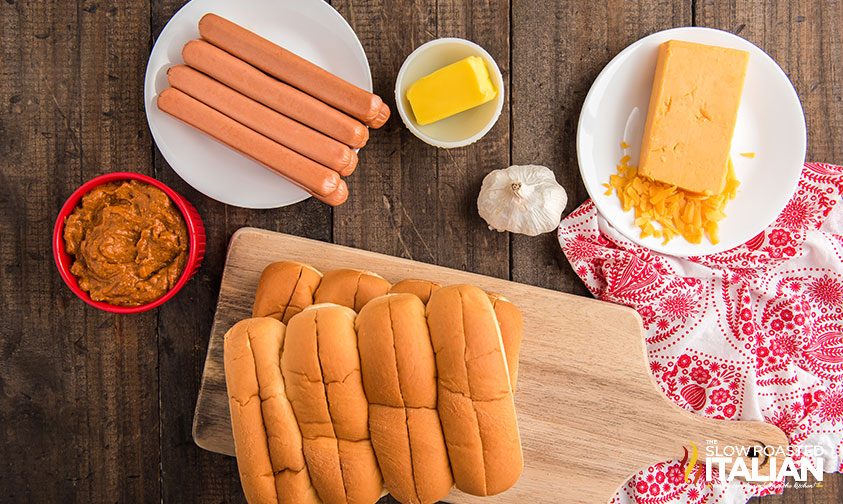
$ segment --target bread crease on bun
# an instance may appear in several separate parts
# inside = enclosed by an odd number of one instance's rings
[[[281,350],[285,336],[285,326],[278,320],[271,318],[253,318],[238,322],[224,336],[224,362],[233,434],[241,481],[247,501],[252,504],[269,504],[318,503],[319,499],[311,483],[302,448],[302,439],[296,419],[285,394],[285,388],[279,364]]]
[[[286,391],[299,424],[303,440],[303,449],[314,487],[323,502],[333,504],[351,503],[372,504],[382,495],[382,480],[370,439],[368,428],[368,406],[361,379],[357,341],[354,325],[356,313],[349,308],[330,304],[318,304],[307,308],[290,319],[282,353],[281,367],[285,380]]]
[[[400,281],[392,286],[389,291],[389,293],[407,293],[415,295],[425,304],[427,303],[432,293],[442,287],[438,283],[426,280],[416,279],[406,279]]]
[[[269,264],[262,272],[256,292],[252,315],[256,317],[270,317],[278,319],[286,324],[291,317],[314,303],[314,294],[321,282],[322,275],[319,271],[308,265],[292,261],[283,261]]]
[[[492,303],[499,325],[513,392],[515,392],[517,383],[520,348],[523,337],[523,317],[521,312],[515,305],[502,295],[495,293],[488,293],[489,297]]]
[[[492,304],[487,294],[478,288],[465,285],[442,287],[432,294],[426,309],[431,341],[434,349],[438,376],[438,408],[456,487],[464,492],[479,496],[495,495],[511,487],[519,479],[523,466],[523,458],[510,380],[500,330]]]
[[[392,285],[378,274],[366,271],[351,269],[339,269],[325,273],[319,287],[314,294],[314,302],[318,304],[323,303],[332,303],[350,308],[357,312],[373,298],[386,294]]]
[[[369,425],[371,437],[387,490],[400,502],[408,504],[421,504],[434,503],[446,497],[453,484],[447,452],[437,409],[436,363],[428,332],[423,303],[415,294],[403,293],[378,297],[364,306],[357,317],[356,325],[364,389],[369,403]]]

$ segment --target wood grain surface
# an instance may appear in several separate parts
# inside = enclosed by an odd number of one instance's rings
[[[194,421],[194,440],[203,448],[228,454],[234,454],[223,363],[223,336],[235,323],[250,316],[260,274],[268,264],[281,260],[303,261],[323,272],[344,268],[369,269],[394,283],[407,278],[423,278],[445,285],[467,283],[504,296],[520,308],[524,317],[524,332],[519,361],[519,385],[515,400],[526,466],[514,488],[494,498],[475,498],[454,490],[447,500],[454,503],[483,502],[509,503],[550,501],[563,494],[567,503],[607,503],[630,475],[659,461],[677,459],[692,442],[701,447],[714,440],[720,446],[784,449],[788,438],[777,427],[761,422],[714,421],[697,416],[676,406],[663,395],[650,374],[640,319],[630,308],[501,279],[254,228],[243,228],[235,233],[229,246]]]
[[[370,60],[376,91],[392,103],[392,82],[402,61],[415,46],[439,36],[462,35],[481,43],[497,59],[510,89],[502,118],[483,141],[467,149],[440,152],[417,141],[395,118],[374,134],[351,181],[351,201],[334,212],[311,200],[283,210],[247,211],[224,206],[197,193],[174,174],[152,144],[143,112],[142,79],[151,44],[182,0],[6,0],[0,3],[0,297],[0,494],[4,502],[243,502],[234,459],[199,449],[191,440],[191,423],[228,241],[235,230],[247,224],[585,295],[585,290],[560,254],[552,236],[526,238],[488,232],[474,210],[473,199],[485,172],[513,163],[537,162],[551,167],[570,194],[569,211],[585,199],[575,162],[574,135],[581,103],[596,73],[626,44],[659,29],[696,24],[736,32],[770,53],[793,81],[804,107],[809,131],[808,159],[843,163],[843,66],[843,2],[836,0],[794,1],[540,0],[333,0],[358,34]],[[100,173],[127,169],[154,175],[187,197],[200,210],[208,230],[208,248],[203,268],[178,296],[155,312],[123,318],[87,308],[65,288],[53,266],[49,249],[52,223],[64,199],[82,182]],[[758,499],[762,504],[843,503],[843,475],[826,476],[824,487]]]

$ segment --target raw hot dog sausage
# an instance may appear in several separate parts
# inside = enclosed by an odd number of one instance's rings
[[[344,203],[347,199],[349,195],[349,192],[347,184],[344,180],[340,179],[337,189],[327,196],[320,196],[311,192],[311,195],[320,201],[331,206],[338,206]]]
[[[275,111],[185,65],[175,65],[168,70],[168,79],[170,86],[174,87],[259,133],[298,153],[330,168],[345,176],[350,175],[356,167],[358,160],[357,154],[347,146]]]
[[[199,30],[202,38],[271,75],[319,99],[375,128],[381,127],[390,116],[390,110],[380,97],[364,90],[350,83],[297,55],[230,21],[215,14],[208,13],[199,21]]]
[[[249,64],[202,40],[192,40],[185,45],[182,52],[183,58],[188,65],[202,72],[253,99],[285,115],[317,130],[353,148],[363,147],[368,139],[368,129],[362,123],[309,95],[271,77]]]
[[[323,197],[330,196],[340,188],[341,179],[337,173],[289,149],[258,133],[176,89],[168,88],[161,92],[157,99],[157,106],[161,110],[196,128],[237,151],[257,161],[316,195]]]

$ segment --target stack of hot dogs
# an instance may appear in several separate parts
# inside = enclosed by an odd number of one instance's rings
[[[254,159],[300,186],[320,201],[333,206],[345,203],[349,189],[341,177],[351,174],[357,166],[358,156],[354,150],[365,145],[369,136],[368,127],[379,128],[388,120],[391,111],[380,97],[364,90],[244,28],[215,14],[206,14],[199,22],[200,39],[189,41],[181,51],[186,65],[175,65],[168,70],[169,87],[160,93],[157,100],[159,109],[181,120],[245,155]]]
[[[401,503],[431,504],[446,497],[453,486],[475,496],[495,495],[513,486],[522,472],[523,458],[513,399],[523,323],[519,309],[506,299],[468,285],[444,286],[421,280],[406,280],[393,285],[374,273],[345,269],[323,273],[301,263],[282,262],[269,265],[260,277],[252,317],[235,324],[225,336],[224,362],[236,455],[244,492],[249,503],[373,504],[386,490]]]

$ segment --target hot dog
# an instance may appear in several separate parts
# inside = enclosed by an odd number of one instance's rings
[[[199,21],[199,30],[202,38],[271,75],[362,121],[369,126],[375,128],[381,127],[390,116],[390,110],[380,97],[364,90],[348,82],[301,57],[220,16],[213,14],[207,14]]]
[[[313,197],[322,202],[331,206],[338,206],[345,203],[349,195],[349,190],[345,180],[340,179],[336,190],[327,196],[322,196],[309,192]]]
[[[182,56],[188,65],[200,71],[255,100],[285,115],[317,130],[353,148],[363,147],[368,139],[368,130],[362,123],[309,95],[271,77],[249,64],[202,40],[192,40],[183,47]]]
[[[168,70],[168,81],[170,85],[278,143],[336,171],[343,176],[350,175],[356,167],[358,160],[357,154],[347,146],[259,103],[252,99],[185,65],[175,65]]]
[[[337,173],[269,139],[182,92],[173,88],[168,88],[159,94],[156,105],[163,111],[198,129],[239,152],[252,158],[311,192],[319,197],[329,197],[341,188],[341,179]]]

